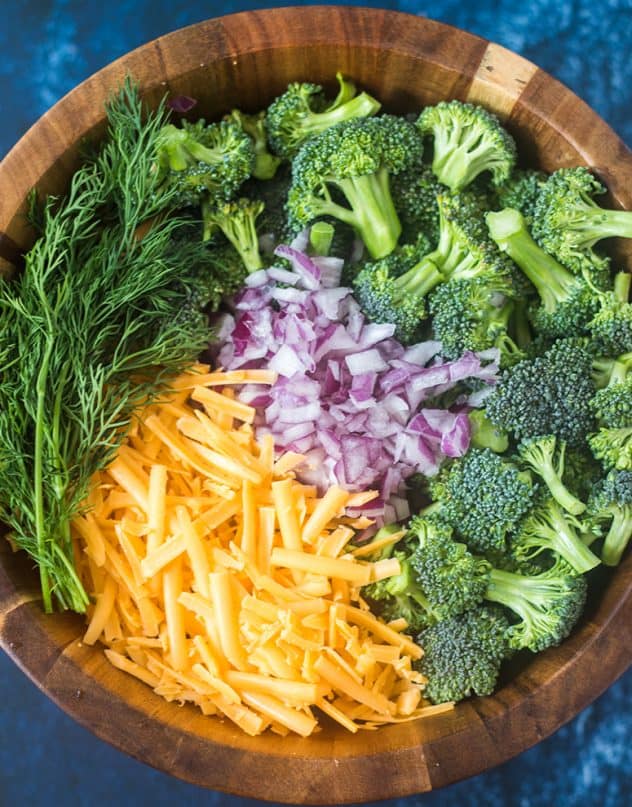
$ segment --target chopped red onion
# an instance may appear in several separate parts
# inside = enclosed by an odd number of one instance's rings
[[[467,353],[451,363],[440,359],[440,343],[432,340],[405,348],[393,338],[394,325],[367,323],[350,289],[338,287],[328,272],[338,273],[342,266],[338,259],[311,258],[305,254],[307,230],[290,246],[277,246],[276,255],[289,258],[294,271],[276,267],[257,272],[234,300],[235,315],[222,318],[218,333],[218,364],[229,370],[241,367],[274,369],[279,375],[276,383],[263,391],[259,385],[243,385],[239,398],[258,408],[255,423],[258,434],[272,433],[278,448],[308,455],[296,472],[303,482],[316,485],[321,492],[334,483],[353,491],[377,489],[381,495],[362,507],[348,510],[348,515],[374,517],[377,526],[409,516],[404,481],[415,472],[435,475],[445,458],[463,456],[470,443],[470,427],[467,409],[479,402],[497,381],[499,352]],[[461,406],[445,410],[431,405],[432,400],[464,379],[480,379],[487,385],[480,391],[460,397]]]
[[[180,114],[185,114],[194,108],[198,104],[197,100],[185,95],[177,95],[168,99],[166,104],[168,108]]]

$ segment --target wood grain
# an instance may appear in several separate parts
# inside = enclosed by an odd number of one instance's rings
[[[453,714],[350,736],[331,724],[311,738],[266,736],[250,738],[231,725],[203,717],[193,708],[168,704],[148,688],[108,665],[99,649],[81,645],[82,621],[72,615],[43,616],[37,597],[37,582],[27,558],[15,554],[0,540],[0,645],[49,697],[98,736],[141,761],[198,785],[272,801],[309,804],[354,802],[402,796],[438,788],[501,763],[552,733],[603,692],[632,662],[632,556],[617,569],[576,632],[561,647],[521,660],[493,697],[463,702]],[[567,89],[527,61],[494,44],[433,21],[391,12],[356,8],[312,7],[250,12],[204,22],[149,43],[97,73],[59,102],[29,131],[0,165],[0,262],[15,265],[34,238],[24,220],[24,201],[33,184],[45,192],[62,193],[78,160],[78,142],[85,137],[98,138],[104,129],[104,101],[129,72],[138,80],[149,103],[156,103],[165,92],[199,98],[195,113],[213,118],[237,104],[247,109],[261,108],[291,80],[309,79],[330,85],[337,69],[352,76],[393,111],[416,111],[426,104],[452,97],[483,102],[505,119],[528,163],[546,168],[582,163],[593,165],[610,188],[612,203],[632,210],[632,155],[600,118]],[[632,267],[632,255],[620,243],[614,250],[622,265]]]

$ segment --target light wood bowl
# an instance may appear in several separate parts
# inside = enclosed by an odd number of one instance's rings
[[[560,647],[540,654],[509,675],[494,696],[460,703],[453,713],[353,736],[332,725],[309,739],[272,735],[250,738],[229,724],[163,701],[147,687],[110,666],[100,649],[81,645],[82,619],[73,615],[43,615],[35,576],[27,558],[12,554],[4,541],[0,541],[0,645],[41,689],[79,723],[133,757],[197,785],[262,799],[306,804],[359,802],[432,790],[498,765],[552,733],[604,691],[632,662],[632,555],[617,568],[573,635]],[[80,139],[103,132],[104,102],[129,73],[139,81],[147,100],[156,103],[166,92],[199,98],[195,113],[214,118],[236,105],[253,110],[263,107],[293,79],[331,84],[336,70],[342,70],[396,112],[417,111],[423,106],[451,97],[480,102],[500,115],[516,138],[525,163],[548,169],[584,163],[594,167],[611,191],[611,203],[632,210],[632,154],[604,122],[568,89],[527,61],[497,45],[434,21],[397,13],[357,8],[309,7],[243,13],[197,24],[149,43],[105,68],[71,92],[36,123],[0,165],[0,259],[14,265],[33,239],[24,219],[24,201],[33,185],[46,192],[62,193],[77,162]],[[621,265],[632,266],[631,255],[620,252]]]

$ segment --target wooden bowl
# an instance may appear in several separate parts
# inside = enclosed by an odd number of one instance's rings
[[[339,803],[388,798],[435,789],[497,765],[551,734],[599,695],[625,670],[632,660],[632,555],[620,564],[569,641],[530,660],[491,697],[463,702],[451,714],[353,735],[331,725],[309,739],[271,735],[251,738],[227,723],[200,715],[195,709],[167,703],[142,684],[110,666],[100,649],[81,645],[82,619],[71,614],[43,615],[35,576],[26,557],[12,554],[5,542],[0,541],[0,645],[35,683],[65,711],[104,740],[140,760],[192,783],[241,795],[282,802]],[[39,120],[0,165],[0,257],[13,265],[33,240],[24,219],[24,200],[31,186],[53,193],[63,191],[77,162],[79,141],[103,131],[105,99],[131,72],[150,102],[157,102],[166,92],[199,98],[195,113],[212,118],[235,106],[259,109],[294,79],[330,83],[337,69],[345,72],[396,112],[417,111],[424,105],[454,97],[483,103],[505,119],[525,160],[546,169],[585,163],[594,167],[610,189],[613,203],[632,210],[632,155],[605,123],[569,90],[524,59],[482,39],[430,20],[392,12],[355,8],[311,7],[250,12],[207,21],[165,36],[130,53],[80,85]],[[632,266],[632,256],[620,253],[622,265]]]

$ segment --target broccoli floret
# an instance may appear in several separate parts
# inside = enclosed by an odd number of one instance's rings
[[[566,446],[564,458],[564,467],[562,475],[562,480],[568,490],[582,502],[587,501],[593,487],[603,474],[602,468],[592,454],[587,445],[580,448]]]
[[[273,178],[281,162],[281,158],[269,153],[265,125],[265,110],[251,115],[234,108],[225,119],[241,128],[252,139],[255,155],[255,160],[252,174],[255,179],[262,180],[269,180]]]
[[[437,201],[437,197],[446,190],[437,180],[432,171],[427,168],[421,171],[417,170],[405,171],[392,178],[392,194],[402,226],[402,233],[401,240],[406,243],[416,240],[418,234],[422,232],[429,238],[432,248],[436,247],[439,240],[439,209]]]
[[[390,177],[420,164],[423,145],[415,127],[400,117],[384,115],[378,118],[369,118],[338,124],[307,140],[296,155],[292,167],[293,180],[288,199],[288,210],[291,218],[297,225],[304,226],[323,216],[330,216],[347,224],[355,229],[373,259],[386,257],[396,246],[401,230],[401,225],[391,196]]]
[[[439,285],[429,297],[429,310],[431,315],[434,337],[442,343],[442,354],[450,359],[456,359],[466,351],[483,351],[492,347],[501,349],[502,367],[525,357],[507,333],[514,304],[508,297],[512,292],[512,286],[508,279],[500,274],[492,272],[486,275],[472,279],[454,279]]]
[[[204,241],[210,240],[219,230],[223,233],[240,255],[244,265],[249,273],[256,271],[263,266],[259,250],[257,233],[255,224],[258,216],[263,210],[264,204],[259,200],[253,200],[242,198],[235,201],[215,203],[207,200],[202,207],[202,212],[204,231],[203,237]]]
[[[560,168],[550,176],[541,190],[535,209],[533,223],[533,236],[544,249],[575,274],[599,272],[608,267],[608,258],[597,254],[593,249],[594,245],[603,239],[615,236],[632,237],[632,212],[603,209],[594,202],[593,197],[606,192],[605,187],[584,167]]]
[[[471,431],[470,443],[473,447],[481,449],[488,448],[497,453],[502,454],[508,449],[509,441],[507,433],[490,422],[484,409],[476,409],[471,411],[468,415]]]
[[[416,632],[437,621],[438,617],[421,587],[410,559],[417,543],[404,540],[395,545],[390,544],[379,554],[379,559],[394,557],[399,561],[401,573],[367,585],[362,588],[362,593],[378,615],[386,622],[402,618],[406,620],[409,631]]]
[[[508,208],[498,212],[489,212],[486,217],[491,237],[503,251],[507,252],[537,289],[541,304],[530,309],[531,320],[537,331],[550,338],[554,338],[585,333],[590,322],[601,306],[602,297],[595,288],[582,278],[573,275],[540,247],[531,237],[522,214],[514,209]]]
[[[442,280],[442,276],[431,262],[423,266],[418,265],[416,247],[409,245],[378,261],[365,264],[353,280],[354,295],[368,318],[375,322],[391,323],[396,326],[395,337],[404,344],[415,344],[421,337],[421,329],[423,322],[427,317],[426,297],[431,289]],[[410,281],[411,263],[414,268],[416,284],[413,289]]]
[[[541,171],[534,170],[514,169],[508,179],[496,189],[496,204],[498,209],[511,208],[518,210],[523,215],[528,226],[532,223],[536,203],[543,185],[547,179],[547,174]]]
[[[632,274],[625,272],[620,272],[615,277],[613,291],[602,296],[602,303],[599,312],[588,324],[589,333],[598,350],[606,355],[615,356],[632,351],[632,305],[629,301],[630,286],[632,278]]]
[[[494,690],[502,661],[511,654],[507,639],[509,622],[499,609],[480,607],[439,623],[422,631],[416,639],[425,653],[416,666],[428,680],[425,689],[425,696],[433,703],[459,701],[473,694],[481,696],[490,695]]]
[[[623,428],[632,425],[632,367],[632,353],[622,355],[613,362],[607,385],[597,391],[591,402],[591,406],[601,426],[612,428]]]
[[[605,522],[609,526],[602,549],[602,560],[605,565],[614,566],[620,562],[621,557],[632,537],[632,470],[623,470],[610,472],[606,478],[597,486],[589,502],[589,511],[592,519],[599,523]]]
[[[582,575],[578,575],[564,560],[558,559],[551,568],[535,575],[523,575],[492,568],[486,599],[507,607],[520,617],[520,621],[509,628],[508,637],[510,646],[515,649],[527,648],[535,652],[557,645],[569,635],[582,613],[586,598],[586,578]]]
[[[601,461],[606,469],[627,470],[632,470],[632,426],[620,428],[602,428],[588,436],[588,443],[595,458]]]
[[[550,497],[538,503],[523,521],[517,534],[512,541],[511,548],[512,552],[517,558],[530,561],[543,553],[552,552],[566,561],[578,574],[582,574],[599,565],[600,561],[583,542],[580,533],[582,525],[572,514],[564,512],[556,500]]]
[[[204,119],[194,123],[183,121],[181,129],[169,123],[163,127],[160,134],[156,166],[164,178],[164,183],[177,189],[176,203],[181,206],[198,205],[206,195],[216,199],[229,199],[252,173],[255,162],[255,153],[252,140],[239,126],[224,121],[206,126]]]
[[[291,173],[288,165],[283,164],[273,178],[264,182],[253,180],[248,181],[241,187],[241,194],[246,198],[262,201],[264,205],[263,210],[257,218],[257,230],[260,235],[261,249],[266,252],[271,253],[278,244],[292,241],[298,233],[298,229],[289,226],[286,208],[288,194],[291,181]]]
[[[378,101],[365,92],[356,95],[356,86],[338,72],[336,76],[339,86],[339,92],[334,101],[328,104],[320,85],[296,82],[289,85],[286,91],[272,102],[265,115],[265,124],[268,140],[273,151],[279,156],[289,160],[293,158],[303,143],[309,138],[322,132],[336,124],[373,115],[379,111],[381,105]]]
[[[522,440],[518,447],[519,460],[542,478],[553,498],[569,513],[573,515],[580,515],[585,509],[586,505],[569,491],[563,481],[565,464],[566,444],[563,440],[557,441],[555,435],[547,435],[539,437],[533,437]]]
[[[411,558],[411,563],[420,584],[435,614],[441,620],[457,615],[478,605],[482,600],[488,584],[490,565],[485,559],[474,556],[468,551],[467,546],[454,540],[452,526],[433,517],[416,516],[409,524],[409,541],[418,544]]]
[[[506,534],[516,529],[517,524],[530,508],[536,489],[533,484],[530,473],[522,470],[512,462],[502,459],[489,449],[482,450],[471,448],[465,456],[451,463],[444,482],[439,490],[439,513],[464,539],[469,546],[483,552],[496,549],[504,550]]]
[[[432,169],[440,182],[453,190],[459,190],[467,186],[480,174],[486,171],[491,172],[493,184],[500,184],[506,180],[515,164],[516,150],[514,140],[502,126],[496,116],[479,106],[452,100],[424,109],[418,119],[417,124],[423,135],[432,136],[434,145]]]
[[[541,356],[525,360],[506,370],[499,383],[486,401],[487,417],[497,426],[513,434],[517,440],[552,435],[572,446],[580,446],[585,442],[586,434],[594,428],[594,418],[590,404],[596,390],[591,375],[593,357],[579,339],[563,339],[556,342]]]

